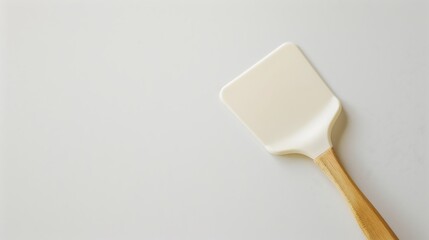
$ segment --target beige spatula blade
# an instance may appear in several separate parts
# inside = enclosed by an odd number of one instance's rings
[[[255,135],[259,138],[269,152],[275,154],[298,153],[314,158],[318,156],[331,146],[330,133],[333,123],[340,112],[341,106],[338,100],[329,89],[296,45],[289,43],[285,43],[224,87],[221,92],[221,99]]]

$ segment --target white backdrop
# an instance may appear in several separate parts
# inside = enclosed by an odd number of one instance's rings
[[[265,239],[364,239],[341,195],[311,160],[297,156],[270,156],[259,143],[219,101],[218,94],[221,87],[286,40],[298,44],[342,102],[345,110],[335,129],[334,140],[343,165],[401,239],[429,239],[428,153],[429,10],[427,1],[243,1],[135,1],[67,0],[63,1],[3,0],[0,5],[0,234],[1,240],[114,239],[244,239],[248,240]]]

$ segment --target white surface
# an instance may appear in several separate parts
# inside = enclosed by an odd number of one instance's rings
[[[341,111],[341,106],[339,101],[327,86],[297,46],[292,43],[284,43],[222,88],[220,98],[226,105],[261,142],[270,153],[280,155],[295,153],[304,155],[314,159],[332,147],[331,134],[332,128]]]
[[[345,115],[340,116],[333,140],[343,165],[401,239],[429,239],[428,186],[428,138],[429,20],[427,1],[321,1],[235,2],[191,3],[124,1],[40,1],[20,0],[1,2],[0,40],[1,81],[0,240],[25,239],[247,239],[364,239],[340,194],[310,160],[298,157],[273,157],[264,148],[219,101],[218,94],[222,86],[286,40],[299,43],[304,52],[343,104]]]

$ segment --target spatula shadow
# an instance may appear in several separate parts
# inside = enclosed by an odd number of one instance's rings
[[[331,134],[331,138],[332,142],[334,148],[338,149],[340,147],[339,145],[341,141],[340,140],[342,136],[342,134],[345,129],[347,125],[348,120],[347,118],[347,114],[343,106],[341,112],[336,121],[334,124]],[[307,60],[312,66],[316,66],[316,65],[312,63],[311,58],[309,58],[303,50],[298,46],[298,47],[306,58],[307,58]],[[288,155],[294,158],[295,158],[302,155],[298,154],[290,154]],[[324,79],[321,73],[316,68],[314,69],[321,78]],[[328,83],[326,82],[324,83],[331,89]],[[304,156],[303,156],[300,158],[308,158]]]
[[[331,138],[334,149],[338,149],[340,146],[341,141],[340,140],[348,122],[347,114],[343,106],[340,114],[335,122],[331,132]],[[308,157],[301,154],[285,154],[287,155],[275,156],[279,159],[298,160],[310,160],[312,159]],[[310,58],[306,55],[304,51],[298,46],[298,47],[309,63],[313,66],[315,66],[312,62]],[[314,70],[316,71],[319,76],[323,79],[323,78],[319,71],[315,68]],[[330,88],[328,83],[324,83]]]

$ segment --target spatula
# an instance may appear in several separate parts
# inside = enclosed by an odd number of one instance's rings
[[[236,116],[241,120],[262,143],[269,152],[277,155],[293,153],[303,154],[313,159],[316,163],[341,192],[347,201],[357,221],[367,238],[372,240],[387,239],[397,239],[394,233],[375,208],[359,189],[338,161],[333,149],[331,139],[331,130],[334,123],[341,111],[341,106],[339,101],[325,84],[318,74],[296,45],[286,42],[221,89],[221,99]]]

